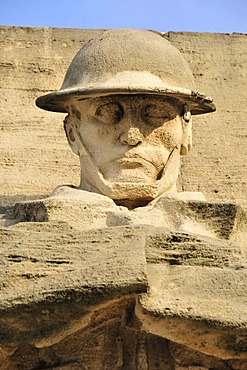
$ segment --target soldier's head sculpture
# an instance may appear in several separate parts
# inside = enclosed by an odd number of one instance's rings
[[[187,63],[178,50],[160,34],[150,31],[127,29],[108,30],[91,40],[79,50],[68,69],[61,90],[39,97],[36,102],[37,106],[50,111],[68,113],[63,123],[68,141],[74,153],[80,157],[81,177],[80,189],[99,193],[110,197],[118,204],[126,205],[130,208],[146,204],[164,194],[176,191],[176,182],[179,172],[180,156],[188,154],[192,143],[191,133],[192,115],[208,113],[215,110],[212,99],[194,90],[193,76]]]

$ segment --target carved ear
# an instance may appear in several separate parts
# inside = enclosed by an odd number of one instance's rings
[[[180,151],[180,155],[187,155],[190,150],[192,146],[192,116],[186,104],[184,107],[184,113],[182,117],[182,128],[183,132],[181,142]]]
[[[77,140],[76,142],[75,135],[78,134],[74,131],[76,130],[75,126],[71,124],[71,121],[69,115],[67,115],[64,120],[64,128],[68,142],[73,152],[77,155],[79,155],[79,149],[77,145]]]

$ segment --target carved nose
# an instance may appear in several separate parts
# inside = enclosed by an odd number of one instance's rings
[[[143,136],[140,131],[137,127],[130,127],[120,134],[120,142],[125,145],[135,146],[142,142],[143,138]]]

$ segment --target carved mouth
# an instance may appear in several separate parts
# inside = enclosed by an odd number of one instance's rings
[[[122,157],[115,160],[100,168],[100,170],[105,180],[113,182],[122,183],[141,183],[150,185],[155,183],[156,181],[160,181],[164,172],[165,165],[163,153],[159,153],[155,152],[148,152],[149,156],[145,156],[141,153],[134,153],[126,152]]]
[[[152,163],[142,158],[139,158],[135,157],[133,158],[124,158],[119,160],[118,163],[120,164],[121,168],[129,169],[133,169],[138,168],[145,167],[153,171],[155,167]]]
[[[130,158],[124,158],[118,161],[118,162],[121,166],[122,169],[138,169],[145,168],[149,171],[147,172],[153,173],[151,172],[157,173],[156,177],[156,181],[160,180],[162,176],[166,163],[159,166],[158,170],[157,167],[150,161],[140,157],[132,157]]]

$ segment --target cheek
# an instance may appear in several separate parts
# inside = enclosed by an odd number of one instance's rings
[[[94,131],[95,136],[104,140],[104,138],[106,138],[110,135],[110,131],[108,126],[106,125],[97,125],[94,130]]]
[[[163,132],[162,130],[159,134],[160,140],[165,147],[170,150],[176,145],[175,140],[172,134],[168,132]]]
[[[102,141],[106,140],[107,139],[109,135],[109,131],[107,127],[108,126],[95,124],[94,122],[87,122],[87,120],[83,120],[85,121],[80,124],[80,128],[79,131],[82,138],[84,142],[88,147],[90,149],[94,151],[95,148],[98,148]]]
[[[103,125],[90,121],[91,122],[84,121],[80,126],[80,134],[85,146],[92,156],[95,163],[99,168],[106,163],[115,159],[116,158],[116,154],[114,149],[116,149],[114,144],[115,142],[114,138],[116,133],[115,134],[115,130],[107,125]]]
[[[180,144],[182,136],[182,128],[181,124],[179,120],[176,119],[166,123],[163,127],[158,128],[149,136],[150,142],[154,145],[162,144],[165,147],[170,150],[172,150],[176,145]]]

